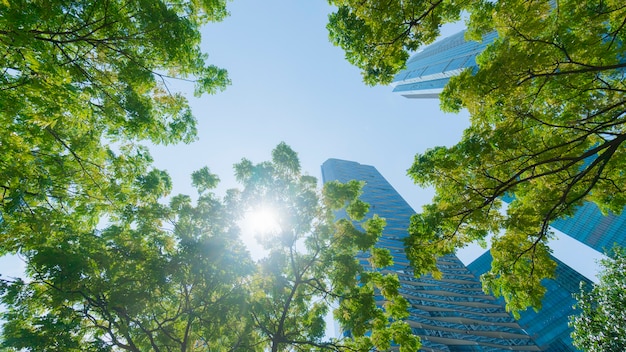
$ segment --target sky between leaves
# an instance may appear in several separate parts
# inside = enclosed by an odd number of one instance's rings
[[[282,140],[298,152],[304,171],[319,177],[320,164],[330,157],[352,160],[375,166],[399,191],[413,207],[419,207],[431,197],[430,193],[423,196],[405,175],[416,153],[436,145],[450,145],[455,143],[468,123],[467,114],[442,114],[437,100],[411,100],[392,94],[390,86],[368,87],[363,84],[358,70],[345,61],[341,49],[330,44],[325,26],[332,7],[322,0],[305,1],[272,0],[260,2],[252,0],[236,0],[227,4],[231,15],[223,22],[206,26],[203,31],[203,50],[209,54],[209,62],[227,69],[232,82],[225,92],[192,100],[194,112],[199,121],[199,140],[193,144],[152,148],[157,167],[167,168],[175,182],[175,191],[189,193],[189,174],[205,164],[221,177],[223,189],[235,186],[231,165],[244,157],[256,162],[267,160],[271,150]],[[462,28],[461,24],[448,32],[453,33]],[[190,87],[170,82],[181,89]]]

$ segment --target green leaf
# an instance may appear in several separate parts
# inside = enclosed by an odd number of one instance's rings
[[[210,173],[209,169],[208,167],[204,167],[199,170],[192,172],[192,184],[198,191],[201,194],[208,190],[214,189],[218,184],[220,180],[218,176],[214,174]]]
[[[580,349],[591,352],[624,350],[626,346],[626,329],[624,325],[626,301],[626,251],[619,247],[614,247],[611,254],[611,258],[602,260],[601,264],[603,268],[599,276],[599,282],[591,287],[581,287],[581,292],[575,295],[577,302],[574,308],[577,310],[577,314],[570,317],[570,326],[574,329],[572,336],[575,346]]]

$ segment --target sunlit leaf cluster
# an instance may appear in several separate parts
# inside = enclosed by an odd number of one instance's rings
[[[173,79],[190,81],[198,94],[220,91],[228,84],[226,71],[205,63],[206,55],[200,51],[200,26],[210,21],[220,20],[227,14],[224,1],[51,1],[17,0],[0,2],[0,124],[4,127],[0,139],[0,203],[3,221],[0,227],[0,253],[13,252],[37,244],[32,234],[45,233],[52,227],[71,226],[64,222],[81,222],[75,226],[93,227],[109,209],[139,202],[145,193],[134,193],[135,187],[147,187],[152,181],[146,178],[152,160],[146,148],[137,143],[142,140],[158,143],[190,142],[196,138],[196,123],[185,97],[167,86]]]
[[[329,16],[328,28],[331,42],[344,50],[348,61],[361,69],[364,82],[370,85],[389,83],[398,71],[404,67],[410,51],[414,51],[422,45],[430,43],[436,39],[439,34],[439,29],[442,24],[457,21],[464,6],[457,2],[445,0],[431,1],[412,0],[408,1],[391,1],[369,0],[365,1],[347,0],[329,0],[329,3],[336,6],[337,10]]]
[[[301,174],[298,156],[286,144],[281,144],[272,152],[272,161],[255,164],[245,159],[234,167],[244,187],[240,196],[249,207],[261,201],[271,205],[278,215],[279,230],[265,239],[264,244],[269,254],[259,262],[259,271],[250,279],[254,294],[251,300],[251,314],[262,345],[273,351],[296,350],[300,351],[345,350],[368,351],[375,347],[381,350],[387,349],[392,343],[401,344],[406,351],[417,351],[419,342],[401,320],[407,316],[408,303],[400,296],[397,276],[374,271],[366,271],[356,258],[359,253],[370,252],[377,269],[393,264],[387,250],[373,248],[386,225],[384,220],[376,216],[363,220],[370,207],[358,199],[363,184],[354,180],[347,183],[328,182],[320,194],[315,178]],[[325,336],[325,317],[331,307],[335,307],[333,314],[344,330],[349,332],[351,338],[328,340]],[[347,216],[336,221],[335,216],[340,213]]]
[[[576,307],[580,313],[570,317],[570,326],[574,328],[572,335],[575,344],[579,349],[590,352],[611,351],[620,351],[626,349],[626,327],[624,323],[626,319],[626,252],[624,248],[614,247],[611,254],[612,258],[600,261],[603,269],[599,276],[599,284],[594,284],[590,291],[584,288],[576,297],[577,301]]]

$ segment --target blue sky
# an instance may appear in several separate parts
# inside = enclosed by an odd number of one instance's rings
[[[333,9],[324,1],[238,0],[228,4],[231,16],[221,23],[208,25],[203,32],[203,49],[209,56],[209,62],[228,70],[233,83],[224,92],[191,100],[195,114],[199,121],[199,140],[193,144],[153,148],[153,155],[158,167],[167,169],[174,177],[176,192],[189,193],[189,176],[192,171],[206,165],[223,180],[223,189],[236,186],[232,177],[232,164],[245,157],[257,162],[267,160],[273,147],[283,140],[298,152],[304,171],[320,178],[320,164],[328,158],[341,158],[375,166],[397,189],[416,210],[431,198],[432,193],[419,190],[406,175],[415,154],[437,145],[450,145],[459,140],[463,129],[468,125],[467,114],[445,114],[440,112],[438,100],[411,100],[392,93],[389,86],[368,87],[362,82],[359,70],[345,61],[343,51],[329,42],[326,27],[328,13]],[[462,28],[461,24],[447,31],[451,34]]]

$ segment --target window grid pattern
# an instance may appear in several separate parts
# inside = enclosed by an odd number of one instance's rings
[[[410,97],[419,97],[421,91],[425,96],[437,91],[441,91],[448,82],[450,78],[459,74],[466,68],[477,68],[476,57],[490,44],[497,38],[495,31],[484,36],[482,42],[470,41],[465,41],[464,36],[466,31],[462,31],[426,47],[421,51],[412,56],[407,62],[407,67],[395,76],[393,82],[395,86],[393,91]]]
[[[415,278],[405,255],[403,239],[408,235],[407,230],[414,211],[374,167],[353,162],[329,158],[322,166],[322,176],[324,182],[335,180],[346,182],[353,179],[366,182],[361,199],[370,204],[370,216],[375,213],[386,219],[387,225],[377,246],[390,249],[395,263],[382,271],[397,273],[401,283],[400,293],[411,303],[411,315],[407,320],[412,327],[414,333],[422,338],[422,351],[460,352],[465,351],[540,351],[534,342],[505,309],[501,302],[483,292],[479,281],[453,254],[438,259],[438,268],[443,273],[441,281],[429,275]],[[359,263],[369,269],[369,262],[364,254],[358,256]]]
[[[588,202],[579,207],[572,217],[559,219],[553,222],[551,226],[560,231],[600,252],[605,252],[613,247],[614,243],[622,246],[626,246],[626,211],[622,211],[621,215],[610,213],[604,216],[598,207],[593,203]]]
[[[583,282],[588,289],[593,285],[591,281],[556,258],[552,257],[556,262],[555,279],[545,279],[541,282],[547,290],[542,303],[542,309],[536,313],[532,308],[520,313],[519,325],[530,334],[543,351],[563,352],[580,351],[573,346],[571,335],[572,330],[568,325],[568,317],[576,313],[572,306],[576,303],[573,294],[579,292],[580,283]],[[478,277],[490,269],[492,258],[488,250],[467,267]],[[500,297],[499,301],[504,302]]]

